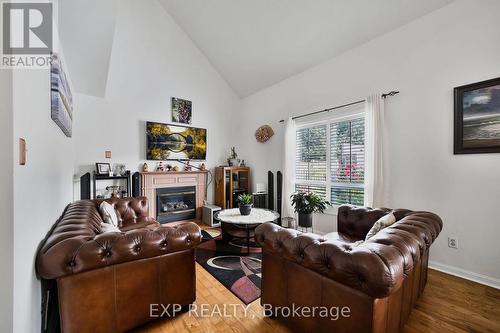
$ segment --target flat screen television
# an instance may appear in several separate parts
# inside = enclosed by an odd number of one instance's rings
[[[207,133],[206,129],[171,124],[167,124],[152,122],[147,122],[146,126],[147,142],[147,160],[206,160]]]

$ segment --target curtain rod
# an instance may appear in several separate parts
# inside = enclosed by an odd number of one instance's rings
[[[358,104],[363,103],[367,100],[364,99],[353,102],[334,107],[305,114],[297,116],[292,117],[293,120],[317,114],[327,112],[338,109]],[[391,91],[389,92],[381,95],[384,99],[389,96],[393,96],[399,93],[399,91]],[[283,118],[280,122],[284,122]]]

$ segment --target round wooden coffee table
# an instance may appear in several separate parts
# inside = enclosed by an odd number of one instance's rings
[[[246,240],[247,250],[248,255],[250,252],[250,239],[254,237],[255,228],[262,223],[270,222],[274,222],[279,219],[280,215],[276,211],[259,208],[252,208],[250,215],[245,216],[241,215],[238,208],[227,209],[217,212],[214,216],[214,218],[221,222],[221,232],[223,241],[227,243],[233,238],[244,239]]]

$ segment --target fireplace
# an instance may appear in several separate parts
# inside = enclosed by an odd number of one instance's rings
[[[174,187],[160,188],[156,189],[156,219],[161,223],[165,223],[184,220],[195,219],[196,217],[196,186],[186,186],[184,187]]]

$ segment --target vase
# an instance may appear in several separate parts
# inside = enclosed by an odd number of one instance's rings
[[[245,216],[250,215],[253,204],[239,204],[239,208],[240,214]]]
[[[228,159],[228,162],[229,166],[239,166],[240,160],[241,159],[236,158],[234,159]]]
[[[299,226],[304,228],[308,228],[312,227],[312,222],[313,214],[311,213],[299,213]]]

